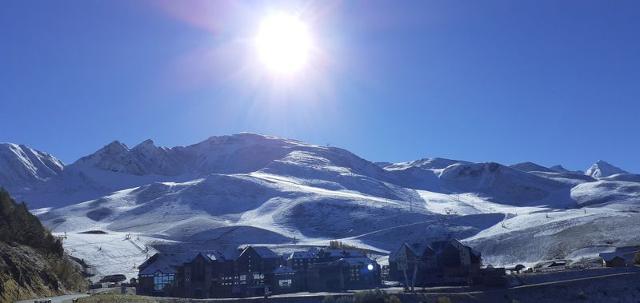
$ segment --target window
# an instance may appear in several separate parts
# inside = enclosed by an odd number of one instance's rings
[[[291,287],[292,283],[292,280],[290,279],[281,279],[283,280],[279,280],[278,283],[279,287]]]
[[[158,291],[162,291],[166,286],[171,284],[174,282],[174,278],[175,278],[174,274],[164,274],[160,272],[156,272],[153,277],[154,279],[154,290]]]

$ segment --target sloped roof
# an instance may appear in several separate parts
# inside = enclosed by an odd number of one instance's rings
[[[418,256],[422,256],[425,252],[430,251],[434,253],[438,253],[444,249],[448,244],[455,244],[455,246],[461,246],[467,249],[469,249],[470,253],[476,257],[480,257],[482,253],[470,247],[463,244],[455,239],[449,239],[451,240],[434,241],[430,243],[423,242],[409,243],[406,242],[401,245],[399,249],[394,252],[390,255],[390,261],[396,258],[401,249],[405,248],[410,250],[414,255]]]
[[[243,249],[241,255],[245,251],[249,249],[253,249],[260,257],[268,259],[269,258],[279,258],[279,255],[267,247],[259,246],[247,246]]]
[[[198,253],[189,252],[191,253],[158,253],[153,256],[138,267],[139,269],[139,274],[144,275],[152,275],[158,272],[166,274],[173,274],[177,273],[177,267],[182,265],[187,262],[191,261]]]
[[[636,246],[629,246],[625,247],[619,247],[617,248],[612,252],[601,253],[598,255],[606,261],[609,261],[614,259],[615,257],[619,257],[624,259],[628,261],[632,261],[635,257],[635,253],[640,253],[640,247]]]
[[[304,251],[296,251],[291,253],[288,257],[288,259],[310,259],[316,257],[319,251],[315,248],[311,248],[311,249]]]

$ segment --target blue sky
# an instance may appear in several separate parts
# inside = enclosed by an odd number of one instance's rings
[[[640,1],[455,1],[246,1],[114,1],[80,0],[51,1],[3,0],[0,22],[0,141],[23,143],[51,153],[69,163],[116,139],[132,146],[150,137],[163,146],[192,144],[213,135],[254,132],[343,147],[372,161],[403,161],[436,156],[477,161],[496,161],[508,164],[529,160],[545,165],[561,164],[574,169],[583,169],[600,158],[635,172],[640,172],[640,124],[638,120],[640,112]],[[311,29],[319,54],[309,69],[294,80],[272,79],[256,66],[247,40],[256,32],[261,17],[273,10],[297,13]]]

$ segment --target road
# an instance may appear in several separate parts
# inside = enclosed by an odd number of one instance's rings
[[[19,301],[16,303],[32,303],[37,300],[51,300],[51,303],[65,303],[72,302],[73,299],[85,297],[90,296],[86,294],[73,294],[71,295],[58,296],[56,297],[42,298],[34,299]]]

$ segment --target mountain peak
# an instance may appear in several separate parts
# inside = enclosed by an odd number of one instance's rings
[[[46,153],[31,148],[25,145],[21,145],[10,143],[0,143],[0,186],[19,191],[27,190],[36,183],[44,181],[62,172],[64,165],[61,161]]]
[[[120,152],[127,151],[129,150],[127,146],[123,143],[117,140],[115,140],[110,143],[102,148],[101,150],[109,152]]]
[[[599,160],[591,166],[585,173],[585,174],[595,178],[601,178],[606,177],[617,174],[628,174],[628,172],[603,160]]]
[[[509,167],[514,168],[522,171],[529,172],[535,171],[544,172],[552,172],[552,170],[551,169],[533,162],[527,161],[528,162],[523,162],[512,165]]]
[[[412,167],[416,167],[424,169],[443,169],[451,165],[461,163],[465,164],[470,162],[449,159],[445,158],[436,157],[434,158],[424,158],[412,161],[407,162],[395,163],[385,166],[385,169],[390,170],[399,170],[406,169]]]
[[[154,149],[157,147],[152,139],[148,139],[144,141],[135,146],[132,150],[143,150]]]

